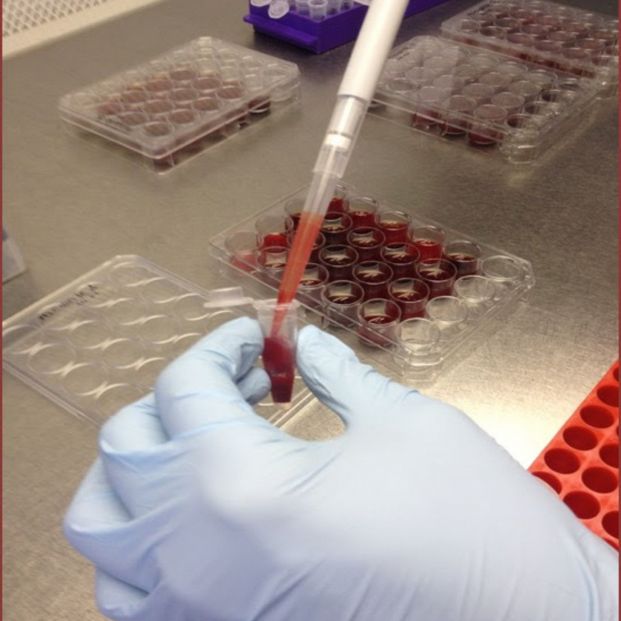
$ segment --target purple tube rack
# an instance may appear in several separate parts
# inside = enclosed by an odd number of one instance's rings
[[[280,19],[273,19],[268,16],[268,7],[257,7],[250,5],[249,14],[244,17],[244,21],[253,25],[255,31],[280,39],[297,46],[319,54],[347,43],[355,39],[360,29],[368,7],[364,5],[354,4],[353,7],[327,17],[320,21],[316,21],[307,16],[300,15],[292,11]],[[443,3],[448,0],[410,0],[405,13],[405,18]]]

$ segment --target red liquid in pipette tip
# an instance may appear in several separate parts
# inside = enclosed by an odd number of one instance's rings
[[[313,213],[309,214],[303,212],[288,256],[288,260],[278,293],[277,305],[288,305],[294,298],[312,252],[315,241],[319,233],[323,220],[323,216]],[[277,334],[287,309],[283,308],[276,311],[272,332],[272,336]]]

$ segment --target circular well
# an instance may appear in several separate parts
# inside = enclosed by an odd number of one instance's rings
[[[453,296],[440,296],[430,301],[427,305],[427,312],[430,319],[437,321],[440,327],[459,324],[464,321],[467,317],[468,312],[466,307],[462,300]]]
[[[126,366],[131,364],[141,357],[140,345],[136,343],[134,339],[124,338],[116,338],[102,344],[98,353],[100,360],[113,367],[118,366]]]
[[[613,472],[606,468],[598,467],[593,467],[585,470],[582,474],[582,480],[587,487],[592,490],[599,493],[608,493],[613,491],[617,488],[618,482],[617,477]]]
[[[599,453],[600,457],[604,463],[614,468],[619,468],[619,444],[608,444],[601,447]]]
[[[605,385],[600,387],[597,391],[597,395],[600,400],[607,405],[614,407],[617,407],[619,404],[619,389],[612,385]]]
[[[134,330],[137,335],[149,342],[160,343],[165,341],[173,337],[180,331],[176,321],[172,317],[167,315],[160,314],[145,317],[144,322],[134,327]]]
[[[560,482],[555,476],[550,473],[542,471],[538,471],[531,474],[536,477],[543,481],[553,489],[557,494],[561,492],[562,486]]]
[[[589,519],[595,517],[600,510],[600,505],[596,498],[590,494],[585,492],[571,492],[563,499],[565,503],[574,513],[579,519]]]
[[[572,473],[578,470],[580,466],[580,461],[574,453],[568,450],[562,449],[551,449],[545,453],[544,458],[545,463],[553,470],[558,473],[567,474]]]
[[[205,308],[205,298],[193,293],[188,293],[181,296],[175,301],[174,308],[174,314],[188,321],[195,321],[207,318],[211,313],[213,312]]]
[[[76,365],[63,375],[62,382],[65,389],[71,393],[82,395],[87,395],[102,385],[106,380],[107,374],[105,369],[102,365],[95,363],[83,363]]]
[[[111,386],[96,398],[97,404],[101,412],[107,416],[111,415],[118,411],[123,407],[136,401],[144,395],[145,391],[135,386],[128,384],[120,384]]]
[[[563,438],[567,444],[573,448],[580,450],[589,450],[593,448],[597,445],[597,437],[593,432],[583,427],[574,426],[566,428],[563,432]]]
[[[462,298],[466,303],[473,304],[480,304],[492,300],[495,290],[494,285],[492,281],[484,277],[476,275],[467,275],[458,279],[455,284],[455,291],[458,297]]]
[[[614,421],[612,414],[604,408],[597,406],[586,406],[580,410],[580,417],[588,424],[593,427],[600,428],[605,428],[611,426]]]
[[[47,343],[43,345],[38,349],[33,350],[29,357],[28,364],[31,369],[38,373],[52,374],[60,371],[69,364],[75,360],[76,354],[72,347],[62,342],[55,343]]]
[[[483,274],[494,281],[503,282],[518,282],[523,278],[524,274],[522,266],[516,260],[511,257],[500,255],[494,255],[483,260],[482,265]]]

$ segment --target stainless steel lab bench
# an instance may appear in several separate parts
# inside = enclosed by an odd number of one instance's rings
[[[242,0],[179,0],[162,2],[7,60],[4,67],[4,223],[22,248],[29,270],[4,288],[5,318],[117,254],[139,254],[202,286],[213,287],[215,275],[207,257],[207,238],[308,182],[310,172],[351,46],[317,56],[254,33],[241,19],[246,7]],[[520,308],[499,332],[442,376],[428,392],[460,407],[527,466],[617,356],[617,164],[616,99],[601,102],[590,120],[531,168],[519,168],[463,150],[373,117],[367,118],[346,179],[376,196],[406,206],[533,262],[537,283],[527,306]],[[302,105],[268,119],[162,177],[104,149],[97,148],[64,132],[55,107],[63,94],[204,34],[209,34],[299,63],[302,74]],[[93,569],[66,544],[60,531],[62,516],[84,472],[95,457],[97,430],[4,373],[4,618],[8,621],[101,620],[93,600]],[[454,0],[409,20],[401,27],[399,42],[419,34],[437,32],[442,21],[473,2]],[[312,417],[294,424],[295,431],[309,437],[324,437],[335,427],[333,419]],[[616,14],[614,0],[575,0],[570,4]]]

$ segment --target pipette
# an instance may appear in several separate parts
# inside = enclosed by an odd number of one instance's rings
[[[312,250],[313,245],[338,182],[343,176],[351,155],[365,115],[384,64],[392,46],[409,0],[373,0],[365,18],[337,94],[337,101],[313,170],[313,176],[278,293],[278,305],[284,310],[275,312],[271,334],[275,337],[279,333],[280,324],[288,306],[294,298]]]

